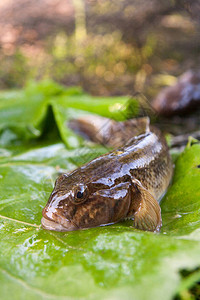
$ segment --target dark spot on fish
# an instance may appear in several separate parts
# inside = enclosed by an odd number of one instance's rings
[[[200,164],[196,166],[198,167],[196,168],[200,168]]]

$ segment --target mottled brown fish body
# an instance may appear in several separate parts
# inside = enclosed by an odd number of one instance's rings
[[[151,127],[151,131],[147,130],[147,132],[131,139],[125,146],[97,158],[68,174],[63,174],[57,179],[55,187],[46,206],[43,211],[43,215],[42,224],[44,228],[52,230],[65,231],[94,227],[108,224],[118,222],[126,218],[133,218],[134,227],[144,230],[159,231],[162,223],[160,208],[158,201],[168,187],[172,174],[172,162],[165,139],[157,129]]]

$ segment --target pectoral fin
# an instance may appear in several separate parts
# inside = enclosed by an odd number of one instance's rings
[[[143,230],[157,232],[159,231],[162,225],[161,210],[159,204],[149,191],[147,190],[141,185],[137,183],[133,183],[134,189],[132,199],[133,203],[136,201],[138,205],[136,210],[133,216],[134,220],[134,227]]]

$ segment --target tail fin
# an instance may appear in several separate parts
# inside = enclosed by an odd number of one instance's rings
[[[77,119],[73,119],[69,121],[68,125],[71,129],[85,138],[90,140],[96,143],[102,144],[109,147],[117,148],[127,143],[132,137],[140,135],[145,133],[149,131],[149,125],[150,121],[148,117],[137,118],[128,120],[122,122],[118,122],[114,120],[99,116],[89,115],[87,116],[81,117]]]

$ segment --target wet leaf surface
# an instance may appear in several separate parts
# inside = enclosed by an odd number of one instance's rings
[[[1,188],[0,205],[0,299],[134,299],[172,299],[176,292],[181,290],[184,285],[179,272],[183,269],[192,270],[200,265],[200,169],[200,144],[189,145],[176,161],[173,182],[162,202],[162,208],[163,226],[160,234],[139,231],[133,228],[131,221],[122,222],[118,224],[86,230],[64,233],[46,231],[41,228],[40,222],[42,215],[42,210],[52,190],[56,178],[60,172],[68,171],[107,151],[104,147],[86,143],[79,142],[79,138],[66,129],[65,119],[72,113],[76,114],[92,112],[75,102],[68,106],[59,87],[51,87],[53,91],[42,100],[35,101],[35,109],[21,107],[24,123],[30,122],[42,134],[42,118],[47,118],[46,101],[51,101],[55,120],[64,144],[58,136],[52,134],[51,138],[48,134],[42,138],[27,141],[27,127],[23,125],[22,134],[17,136],[5,146],[5,133],[12,119],[15,129],[19,124],[20,119],[14,112],[16,105],[10,105],[10,118],[0,119],[4,125],[1,137],[4,142],[0,149],[0,184]],[[13,93],[10,100],[8,93],[7,97],[1,98],[1,107],[6,107],[13,98],[17,99]],[[30,95],[35,99],[40,92],[42,86],[33,86]],[[68,147],[72,139],[77,142],[76,148]],[[52,100],[58,92],[62,94],[57,100]],[[189,281],[199,280],[198,275]],[[29,111],[31,117],[24,116]],[[69,91],[78,93],[77,89]],[[0,117],[4,110],[0,109]],[[92,113],[97,113],[93,108]]]

